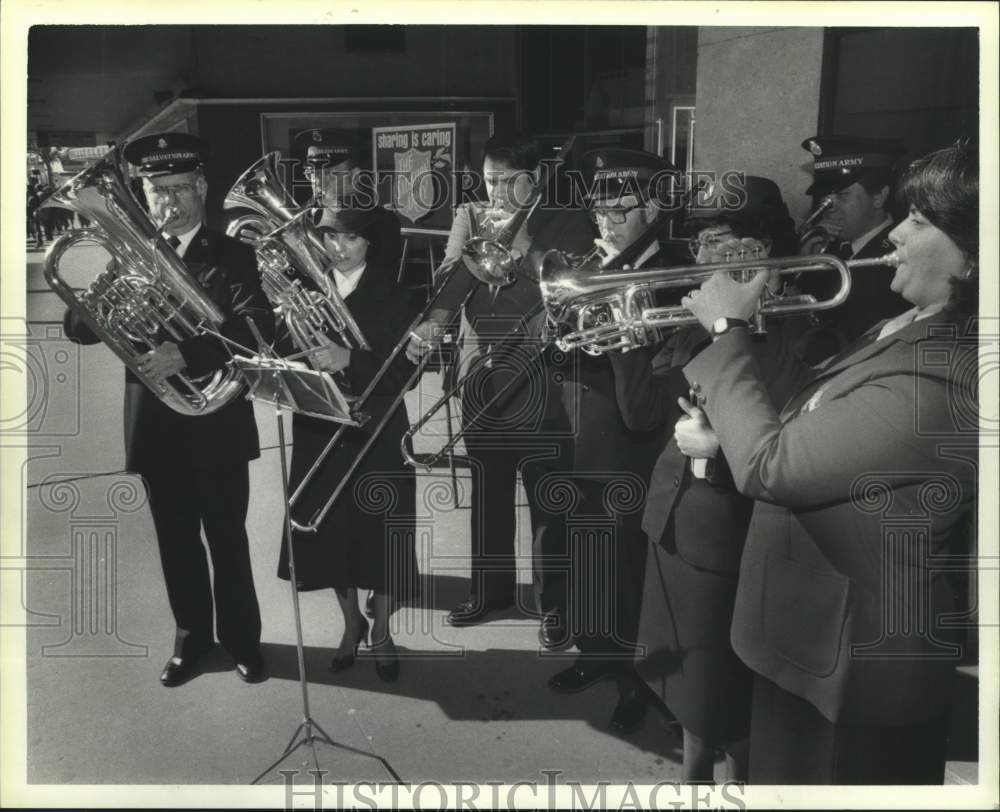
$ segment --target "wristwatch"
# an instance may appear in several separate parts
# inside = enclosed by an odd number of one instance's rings
[[[748,321],[740,319],[722,317],[718,319],[713,323],[711,331],[713,338],[717,338],[734,329],[740,328],[744,328],[748,329],[750,325]]]

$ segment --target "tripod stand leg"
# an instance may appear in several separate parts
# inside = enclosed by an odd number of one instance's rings
[[[313,721],[310,714],[308,692],[304,659],[304,648],[300,608],[295,567],[289,497],[289,483],[286,459],[286,441],[280,407],[277,412],[279,447],[283,492],[285,500],[285,540],[287,544],[290,581],[293,601],[297,658],[303,708],[303,718],[281,756],[256,777],[250,784],[256,784],[302,746],[306,746],[311,750],[316,773],[321,774],[316,748],[317,742],[341,749],[379,761],[397,783],[404,782],[384,758],[374,753],[335,741]]]

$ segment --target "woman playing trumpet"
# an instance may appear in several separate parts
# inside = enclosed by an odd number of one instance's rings
[[[741,552],[753,502],[736,491],[717,440],[704,422],[680,368],[712,342],[707,331],[698,325],[673,331],[661,347],[609,354],[615,374],[618,404],[627,425],[636,430],[673,429],[674,437],[666,436],[653,471],[641,525],[650,543],[638,641],[647,651],[637,667],[640,675],[656,691],[683,727],[683,781],[712,781],[716,747],[725,747],[730,780],[746,780],[751,678],[750,671],[736,658],[728,639]],[[793,226],[777,186],[766,178],[743,176],[744,205],[729,210],[717,196],[690,212],[687,220],[692,254],[700,265],[785,254],[794,250]]]
[[[890,287],[914,307],[895,318],[877,324],[844,351],[811,369],[780,344],[755,353],[743,321],[754,308],[768,274],[743,285],[718,274],[682,300],[706,328],[728,318],[710,346],[683,368],[686,379],[704,395],[703,410],[716,433],[740,492],[757,500],[742,560],[732,630],[734,650],[755,674],[749,777],[754,783],[940,783],[943,779],[948,714],[958,655],[957,626],[941,622],[960,606],[951,574],[933,565],[948,554],[967,551],[976,502],[975,479],[977,444],[976,340],[968,340],[978,292],[978,158],[974,149],[961,145],[935,152],[909,166],[901,185],[910,215],[889,234],[899,259]]]

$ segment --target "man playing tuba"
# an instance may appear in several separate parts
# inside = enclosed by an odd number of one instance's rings
[[[245,682],[257,682],[265,677],[259,648],[261,619],[253,581],[245,523],[249,494],[248,461],[259,456],[258,434],[250,402],[241,397],[206,415],[183,415],[167,406],[129,370],[126,374],[125,413],[126,469],[142,476],[146,484],[168,597],[176,624],[175,647],[159,678],[166,687],[179,686],[196,674],[198,661],[214,645],[213,616],[220,643],[235,660],[237,674]],[[226,315],[219,330],[230,339],[248,347],[256,344],[246,321],[251,318],[264,339],[270,341],[275,333],[270,306],[260,290],[252,249],[204,226],[207,183],[202,169],[206,146],[199,138],[181,132],[143,136],[125,146],[124,157],[137,168],[152,218],[168,243],[183,260],[195,281]],[[224,368],[230,354],[220,339],[204,334],[178,341],[164,340],[139,360],[139,370],[155,383],[182,372],[193,379]],[[63,320],[67,336],[82,344],[98,343],[98,338],[71,309]],[[213,583],[201,538],[203,527],[212,563]]]

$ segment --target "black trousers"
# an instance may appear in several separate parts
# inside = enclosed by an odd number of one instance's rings
[[[261,619],[251,568],[248,539],[245,527],[249,493],[248,464],[244,462],[237,465],[201,470],[144,472],[169,602],[176,622],[174,654],[178,656],[195,656],[213,643],[213,605],[219,642],[239,662],[257,653],[261,634]],[[202,527],[212,561],[213,583],[201,534]]]
[[[754,784],[824,784],[939,785],[943,783],[946,756],[948,713],[931,720],[905,725],[831,723],[810,703],[786,691],[764,677],[755,674],[751,725],[749,779]]]
[[[572,560],[572,582],[568,616],[570,630],[577,648],[587,659],[604,658],[611,667],[630,668],[637,641],[647,553],[647,539],[641,528],[641,509],[623,514],[615,511],[606,504],[606,493],[614,485],[602,479],[580,479],[577,484],[582,499],[570,521],[569,535]]]

